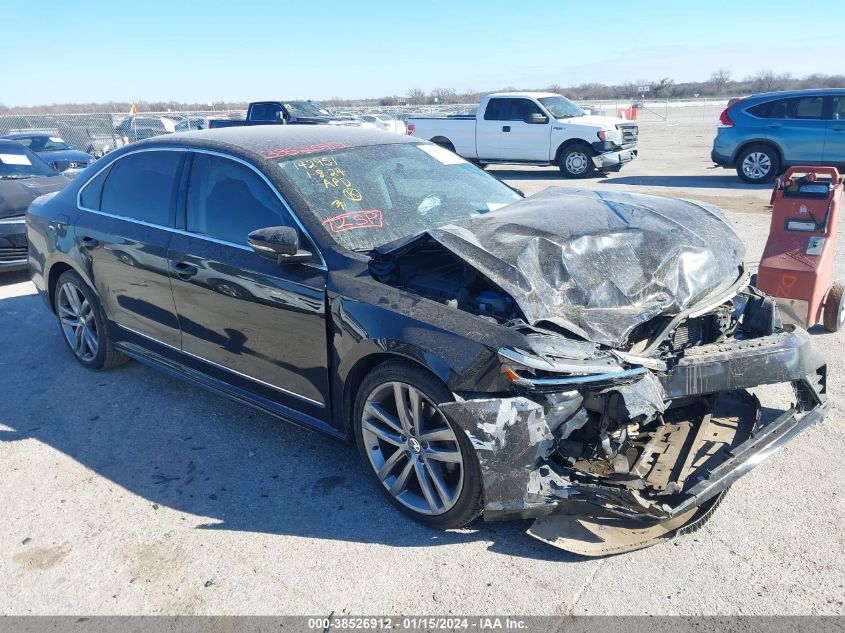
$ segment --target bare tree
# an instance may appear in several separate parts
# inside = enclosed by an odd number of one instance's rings
[[[657,83],[653,85],[653,92],[654,96],[661,97],[669,96],[671,87],[674,83],[673,79],[667,77],[659,79]]]
[[[427,99],[427,95],[425,91],[421,89],[417,88],[413,88],[408,91],[407,96],[409,103],[415,105],[420,105],[426,103]]]
[[[778,83],[778,79],[771,70],[766,69],[762,69],[753,77],[753,83],[757,92],[769,92],[774,90]]]
[[[458,102],[456,90],[452,89],[436,88],[430,93],[436,103],[456,103]]]
[[[719,68],[711,74],[709,81],[713,88],[714,93],[718,95],[722,94],[731,78],[731,72],[725,68]]]

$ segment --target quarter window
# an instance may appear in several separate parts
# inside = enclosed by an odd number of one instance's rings
[[[837,120],[845,120],[845,96],[836,96],[832,98],[832,119]]]
[[[183,153],[175,151],[144,151],[118,159],[111,167],[102,189],[100,211],[164,227],[174,227],[174,204],[178,174]],[[96,187],[91,193],[91,197],[96,197]]]
[[[251,169],[236,161],[217,156],[196,152],[193,160],[187,198],[187,230],[228,242],[247,245],[247,234],[256,229],[283,225],[294,226],[290,217],[271,188]]]

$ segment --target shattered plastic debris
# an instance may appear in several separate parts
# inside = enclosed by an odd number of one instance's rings
[[[531,324],[549,320],[589,340],[612,347],[622,347],[634,328],[661,314],[674,314],[730,287],[740,274],[744,253],[743,243],[718,209],[702,203],[654,196],[553,187],[502,209],[429,231],[428,235],[509,293]]]

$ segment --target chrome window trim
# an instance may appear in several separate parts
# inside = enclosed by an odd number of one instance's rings
[[[249,375],[209,360],[197,355],[169,344],[119,323],[114,323],[121,329],[176,351],[254,382],[288,395],[312,404],[321,408],[325,408],[325,404],[305,396],[261,380]]]
[[[140,148],[128,152],[111,161],[93,174],[80,188],[77,194],[77,206],[80,210],[163,230],[227,246],[231,246],[250,252],[255,251],[247,245],[235,243],[173,227],[169,227],[147,222],[130,217],[88,208],[82,205],[81,196],[86,187],[104,171],[126,157],[138,153],[154,151],[176,151],[208,154],[235,161],[249,168],[259,176],[276,196],[302,232],[311,243],[320,259],[320,263],[307,263],[302,264],[327,272],[328,267],[317,243],[303,224],[284,197],[262,171],[250,163],[238,157],[215,150],[190,147],[158,147]]]

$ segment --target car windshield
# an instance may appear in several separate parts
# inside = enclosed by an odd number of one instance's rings
[[[47,163],[31,151],[18,143],[0,145],[0,179],[22,179],[37,176],[49,176],[58,174]]]
[[[555,119],[584,116],[585,112],[578,106],[564,97],[560,96],[544,97],[537,99],[552,115]]]
[[[491,211],[521,199],[517,193],[496,179],[451,152],[432,144],[403,144],[344,149],[284,160],[278,163],[287,179],[308,205],[307,211],[313,214],[339,244],[350,250],[366,251],[395,240]]]
[[[320,104],[308,101],[293,101],[284,103],[285,108],[294,118],[309,117],[329,117],[332,115],[324,108]]]
[[[65,142],[62,138],[55,136],[50,137],[46,136],[40,136],[36,137],[18,138],[19,142],[35,152],[49,151],[68,150],[73,149],[70,145]]]

